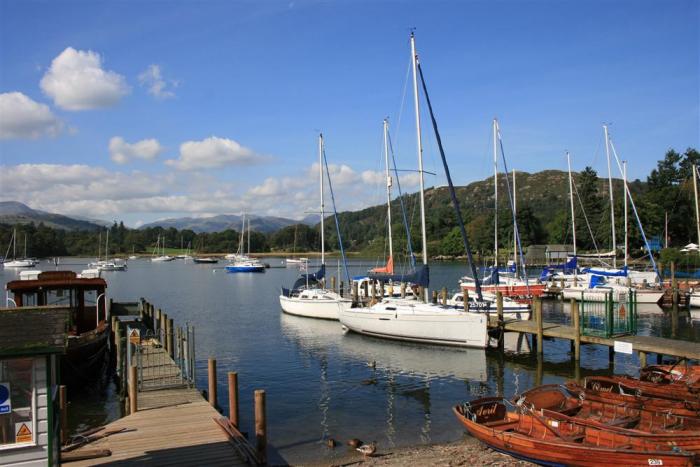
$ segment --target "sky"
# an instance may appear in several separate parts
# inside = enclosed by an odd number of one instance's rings
[[[318,134],[322,131],[338,210],[359,209],[384,200],[382,121],[387,116],[404,190],[417,190],[415,119],[413,110],[409,34],[412,29],[454,181],[460,186],[492,175],[491,121],[498,117],[509,169],[531,172],[566,168],[565,151],[570,151],[574,171],[589,165],[607,176],[602,124],[608,123],[618,156],[628,161],[628,177],[644,179],[668,149],[700,148],[700,2],[691,0],[304,1],[66,1],[0,0],[0,201],[22,201],[35,209],[137,225],[164,218],[248,213],[300,219],[318,208]],[[426,186],[445,184],[433,134],[421,102],[425,155]]]

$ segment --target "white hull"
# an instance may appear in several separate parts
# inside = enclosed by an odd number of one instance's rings
[[[340,298],[336,299],[301,299],[297,297],[288,297],[280,294],[280,304],[283,311],[288,314],[297,316],[320,319],[335,320],[339,320],[339,311],[342,309],[349,309],[352,305],[352,301],[348,299],[344,299]]]
[[[467,313],[453,308],[401,299],[397,300],[387,300],[368,308],[354,308],[340,312],[340,321],[348,330],[358,333],[383,338],[442,345],[466,347],[485,348],[488,344],[488,337],[486,315],[482,313]]]
[[[689,303],[691,308],[700,308],[700,293],[696,292],[694,292],[690,294]]]
[[[33,260],[28,260],[30,259],[26,260],[15,260],[3,263],[4,267],[15,267],[19,268],[30,267],[34,267],[37,263]]]
[[[167,262],[172,261],[176,258],[169,256],[161,256],[157,257],[151,258],[151,261],[154,262]]]
[[[563,299],[574,299],[579,301],[583,298],[587,301],[597,301],[602,302],[606,300],[606,296],[610,290],[609,288],[595,288],[572,287],[566,288],[562,291]],[[648,290],[636,290],[636,302],[639,304],[657,304],[663,296],[664,291]],[[619,291],[613,289],[613,302],[627,301],[627,289]]]

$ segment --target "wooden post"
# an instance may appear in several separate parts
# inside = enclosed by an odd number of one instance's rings
[[[533,304],[535,308],[535,315],[537,327],[537,351],[538,355],[543,355],[543,329],[542,306],[542,300],[538,297],[533,298]]]
[[[613,346],[609,346],[611,347],[608,347],[608,352],[609,362],[610,364],[614,364],[615,355],[615,351]]]
[[[336,291],[336,278],[335,276],[331,276],[331,290]]]
[[[239,423],[239,415],[238,392],[238,381],[236,372],[228,372],[229,405],[229,419],[232,424],[238,429]]]
[[[642,351],[639,351],[638,354],[639,356],[640,368],[643,368],[647,366],[647,356],[646,352]]]
[[[355,281],[353,281],[352,286],[352,299],[354,303],[358,303],[359,302],[358,287],[358,283]]]
[[[574,330],[573,349],[574,361],[578,363],[580,360],[580,339],[581,335],[580,328],[580,318],[578,304],[577,300],[571,298],[571,310]]]
[[[344,281],[341,280],[339,284],[339,295],[342,297],[344,297],[345,293],[344,288]]]
[[[432,302],[433,304],[437,304],[438,296],[437,290],[433,290],[432,293]]]
[[[441,297],[442,305],[445,306],[447,305],[447,290],[444,286],[441,291]]]
[[[463,292],[463,304],[464,310],[466,313],[469,309],[469,293],[467,289],[463,289],[462,294]]]
[[[265,465],[267,460],[266,451],[267,444],[266,403],[264,390],[255,390],[254,396],[255,402],[255,422],[256,448],[258,461]]]
[[[208,358],[208,401],[212,406],[216,408],[217,404],[217,384],[216,363],[216,359],[212,358]]]
[[[62,445],[66,444],[67,440],[67,432],[68,428],[67,419],[67,389],[65,385],[59,385],[59,400],[60,422],[60,428],[61,432],[60,441]]]
[[[159,307],[156,311],[154,319],[153,328],[154,334],[156,334],[159,329],[161,313],[163,313]]]
[[[123,375],[121,371],[122,366],[122,352],[121,329],[120,323],[121,322],[117,321],[115,331],[115,357],[117,373],[119,377],[123,379],[125,375]]]
[[[175,353],[173,345],[173,327],[174,323],[172,318],[167,319],[166,334],[166,346],[168,351],[171,358],[175,358]]]
[[[129,413],[132,414],[136,413],[138,409],[137,382],[138,377],[136,364],[129,367]]]
[[[367,299],[369,295],[369,286],[368,282],[364,282],[363,284],[364,294],[365,299]]]
[[[160,336],[159,341],[161,339],[166,342],[166,324],[168,320],[168,316],[167,313],[161,313],[159,328],[162,332],[158,335]],[[161,342],[161,344],[165,345],[165,342]]]
[[[677,283],[675,275],[675,262],[671,262],[671,281],[672,289],[674,292],[677,288]]]
[[[405,298],[406,296],[406,284],[402,282],[400,285],[401,298]]]
[[[374,301],[376,294],[376,289],[374,280],[372,280],[370,284],[370,301]]]
[[[389,283],[387,287],[388,295],[389,297],[393,297],[394,293],[394,288],[393,283]]]

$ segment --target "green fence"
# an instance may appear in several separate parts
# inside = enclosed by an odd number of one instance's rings
[[[605,291],[583,292],[580,306],[581,322],[581,331],[583,335],[595,336],[608,338],[613,336],[634,335],[637,331],[637,311],[636,292],[630,288],[628,291],[622,292]]]

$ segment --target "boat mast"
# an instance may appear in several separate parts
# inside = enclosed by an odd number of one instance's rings
[[[107,229],[106,232],[105,252],[105,261],[108,260],[108,254],[109,236],[109,229]]]
[[[497,176],[498,174],[498,165],[497,161],[498,157],[497,144],[497,119],[493,118],[493,150],[494,172],[494,267],[498,267],[498,184]]]
[[[421,222],[422,250],[423,264],[427,266],[428,262],[425,210],[424,187],[423,157],[422,156],[423,151],[421,134],[420,117],[420,113],[417,77],[417,65],[418,59],[415,46],[415,37],[413,32],[411,32],[410,40],[411,44],[412,64],[414,92],[414,105],[416,125],[417,147],[419,176],[420,196]],[[424,290],[424,295],[423,299],[426,300],[429,295],[429,291],[427,287]]]
[[[248,224],[247,239],[247,254],[250,255],[250,240],[251,230],[250,217],[248,217],[247,220]]]
[[[572,232],[573,246],[574,258],[577,254],[576,245],[576,236],[575,213],[574,207],[573,186],[572,174],[571,167],[570,158],[570,154],[567,150],[566,154],[567,158],[568,172],[569,190],[570,194],[570,206],[572,221]]]
[[[13,232],[13,260],[16,260],[17,256],[16,255],[16,229],[14,229]]]
[[[697,186],[698,170],[696,165],[692,165],[693,175],[693,180],[695,200],[696,224],[697,233],[698,237],[698,245],[700,245],[700,211],[698,197],[698,190]]]
[[[614,199],[612,181],[611,160],[609,144],[609,137],[607,125],[603,125],[605,140],[605,145],[608,169],[609,193],[610,205],[612,240],[612,247],[614,255],[613,258],[613,267],[616,268],[616,258],[617,254],[615,222],[614,205]]]
[[[623,167],[623,183],[624,205],[624,266],[627,267],[628,263],[628,208],[627,185],[627,161],[622,161]]]
[[[516,223],[517,213],[516,183],[516,173],[514,169],[512,173],[513,189],[513,222],[514,220],[513,229],[513,247],[514,245],[513,258],[515,271],[514,272],[514,277],[517,277],[517,263],[518,265],[517,257],[518,253],[517,246]]]
[[[323,153],[324,147],[323,136],[321,132],[319,135],[319,164],[320,186],[320,199],[321,201],[320,206],[321,220],[320,225],[321,247],[321,265],[325,265],[325,244],[324,221],[324,187],[323,164]]]
[[[393,258],[392,228],[391,209],[391,194],[392,180],[389,169],[388,133],[388,119],[385,118],[383,122],[384,151],[385,161],[386,188],[387,190],[387,214],[388,236],[389,258]]]

